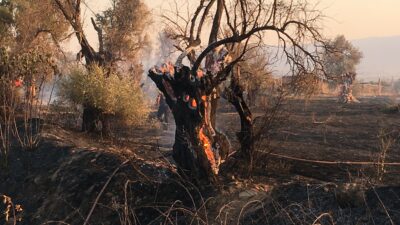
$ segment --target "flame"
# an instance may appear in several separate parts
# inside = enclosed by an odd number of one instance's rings
[[[18,78],[20,79],[15,80],[14,83],[15,87],[21,87],[23,83],[22,79]]]
[[[192,108],[195,108],[193,109],[197,108],[197,103],[195,99],[194,98],[190,101],[192,102],[190,103]]]
[[[190,96],[189,95],[185,95],[184,97],[184,101],[187,102],[189,102],[190,98]]]
[[[200,78],[204,76],[204,74],[203,70],[199,69],[197,72],[197,77]]]
[[[159,67],[154,68],[160,72],[160,73],[165,75],[167,74],[172,77],[174,77],[175,71],[174,66],[171,62],[168,62],[164,63]]]
[[[175,70],[174,65],[170,62],[168,62],[167,65],[167,70],[171,76],[174,76],[175,72]]]
[[[204,134],[203,128],[201,128],[199,132],[199,138],[202,146],[207,158],[208,162],[210,163],[214,173],[217,173],[216,168],[217,168],[216,163],[214,156],[209,138]]]

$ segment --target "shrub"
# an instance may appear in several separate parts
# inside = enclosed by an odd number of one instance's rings
[[[74,104],[89,104],[94,107],[101,110],[104,114],[114,115],[128,123],[133,125],[142,123],[147,116],[149,111],[144,99],[143,94],[138,83],[133,81],[131,78],[115,73],[109,73],[103,68],[97,65],[93,65],[88,69],[81,67],[75,67],[70,70],[69,75],[64,77],[60,82],[59,95],[62,99]]]
[[[6,46],[0,46],[0,158],[4,164],[3,165],[7,166],[7,157],[10,149],[18,143],[24,150],[33,150],[37,148],[40,140],[40,131],[38,122],[43,122],[41,107],[42,101],[38,101],[43,91],[42,87],[45,81],[56,73],[57,69],[56,63],[51,54],[47,54],[45,50],[40,48],[24,49],[24,51],[13,51]],[[33,124],[32,121],[38,121]]]

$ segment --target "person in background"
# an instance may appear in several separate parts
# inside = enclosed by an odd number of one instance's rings
[[[156,105],[158,106],[157,117],[159,121],[163,124],[164,129],[166,129],[168,125],[169,119],[168,121],[169,114],[169,110],[168,106],[166,102],[165,95],[164,97],[163,93],[159,92],[156,101]]]

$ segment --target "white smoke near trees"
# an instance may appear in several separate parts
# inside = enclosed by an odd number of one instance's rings
[[[179,53],[174,46],[174,41],[169,38],[165,32],[162,31],[154,32],[157,33],[151,41],[151,45],[143,51],[142,60],[141,64],[143,65],[144,73],[142,79],[143,86],[143,90],[146,94],[150,100],[155,99],[158,93],[158,91],[153,82],[148,78],[147,74],[148,70],[155,66],[160,65],[166,62],[173,62],[178,57]]]

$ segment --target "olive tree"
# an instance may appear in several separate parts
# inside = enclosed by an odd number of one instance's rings
[[[341,34],[335,38],[327,43],[326,49],[323,56],[325,71],[330,78],[334,80],[341,85],[340,96],[340,101],[345,103],[350,102],[357,102],[357,101],[352,94],[352,84],[355,79],[356,75],[356,66],[359,64],[362,57],[362,52],[357,48]]]
[[[328,76],[334,78],[338,78],[343,75],[347,73],[356,73],[356,67],[360,62],[362,58],[362,52],[357,48],[349,41],[345,37],[344,35],[340,35],[331,40],[327,42],[326,49],[323,55],[325,70]]]
[[[222,162],[227,159],[229,148],[226,144],[227,138],[216,130],[216,110],[218,99],[218,87],[226,80],[231,80],[231,94],[230,101],[236,109],[240,117],[241,129],[238,133],[238,138],[241,144],[240,149],[236,155],[251,165],[254,151],[254,141],[253,116],[244,98],[243,89],[239,82],[240,67],[235,66],[240,62],[247,51],[252,48],[257,48],[258,44],[273,35],[292,69],[294,75],[305,71],[313,72],[322,68],[318,50],[320,46],[324,46],[324,40],[320,34],[319,25],[321,17],[321,12],[312,7],[308,1],[286,0],[252,0],[248,1],[240,0],[200,0],[197,5],[189,14],[191,18],[187,18],[177,11],[164,16],[167,25],[166,29],[171,39],[175,40],[177,49],[183,52],[174,65],[166,64],[159,68],[155,68],[149,71],[149,76],[164,94],[175,119],[176,126],[175,143],[173,147],[173,156],[180,169],[193,177],[199,178],[205,177],[209,180],[215,180]],[[184,66],[181,60],[187,56],[191,66]],[[208,39],[205,43],[201,39],[208,35]],[[315,46],[314,51],[310,50],[309,45]],[[228,30],[222,34],[221,30]]]
[[[146,39],[144,35],[144,26],[149,22],[148,11],[144,4],[139,0],[117,0],[111,1],[111,7],[105,11],[98,14],[91,20],[93,27],[97,31],[99,47],[97,50],[93,48],[93,43],[90,43],[83,27],[83,20],[81,10],[83,3],[79,0],[52,0],[59,12],[61,12],[64,18],[73,30],[81,48],[80,52],[77,54],[79,59],[84,58],[86,67],[90,70],[95,65],[101,66],[111,74],[117,69],[123,67],[117,62],[125,62],[124,66],[130,68],[136,68],[127,72],[136,72],[132,75],[140,76],[140,63],[137,62],[138,53],[146,43]],[[95,106],[88,101],[83,103],[83,112],[82,131],[93,132],[96,128],[96,121],[100,120],[102,124],[103,133],[107,135],[110,131],[109,124],[109,118],[102,109]]]

